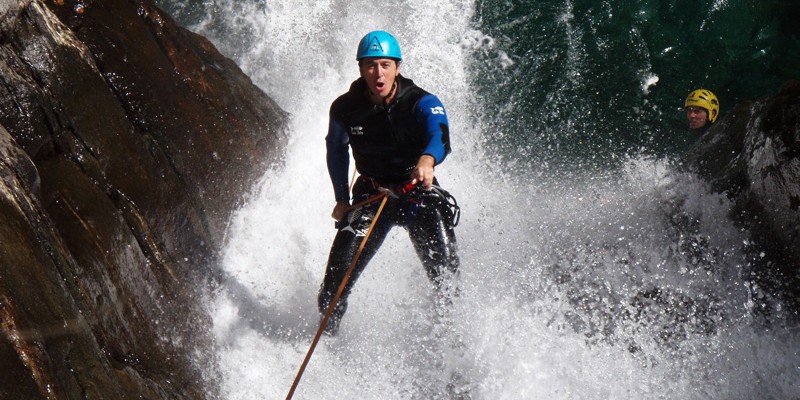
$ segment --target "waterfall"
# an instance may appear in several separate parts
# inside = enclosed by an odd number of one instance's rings
[[[397,227],[357,282],[338,336],[321,340],[301,381],[295,399],[404,399],[415,398],[530,399],[681,398],[685,399],[786,398],[800,397],[797,331],[783,326],[779,306],[771,298],[757,297],[748,278],[748,238],[727,215],[732,205],[724,195],[711,193],[706,184],[662,157],[630,156],[614,168],[550,175],[533,160],[515,154],[500,161],[487,148],[515,119],[535,120],[543,115],[519,115],[514,102],[485,104],[492,80],[475,74],[514,68],[514,60],[497,47],[498,39],[475,27],[473,3],[442,0],[379,4],[363,1],[202,2],[208,14],[191,29],[207,36],[292,115],[290,144],[283,168],[268,171],[232,220],[224,260],[228,281],[211,304],[225,399],[280,398],[286,395],[320,321],[315,300],[335,230],[329,215],[335,202],[324,161],[328,106],[357,77],[356,44],[366,32],[380,28],[394,33],[403,48],[402,73],[442,99],[450,118],[453,153],[436,171],[441,184],[457,197],[464,213],[458,229],[462,293],[452,307],[450,325],[443,331],[432,310],[432,290],[405,233]],[[568,74],[579,74],[586,57],[573,57],[580,64],[564,66]],[[517,85],[538,85],[520,78]],[[573,22],[552,20],[554,27]]]

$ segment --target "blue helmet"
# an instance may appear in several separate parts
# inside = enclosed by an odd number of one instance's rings
[[[399,44],[395,37],[385,31],[373,31],[365,35],[358,44],[357,60],[361,60],[365,58],[375,57],[380,58],[391,58],[400,61],[402,57]]]

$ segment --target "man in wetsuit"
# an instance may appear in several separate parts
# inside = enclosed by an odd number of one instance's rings
[[[319,311],[325,315],[379,207],[378,201],[352,209],[348,183],[349,149],[353,151],[356,169],[360,175],[353,186],[353,205],[382,192],[389,193],[389,198],[372,231],[326,327],[326,333],[335,334],[347,306],[347,298],[358,277],[382,243],[393,226],[400,225],[407,229],[415,250],[435,288],[447,296],[458,268],[454,227],[457,222],[458,209],[453,198],[439,186],[434,175],[434,167],[442,162],[450,151],[449,130],[444,107],[438,98],[420,88],[398,72],[402,58],[398,41],[386,31],[374,31],[363,36],[356,53],[361,77],[351,84],[349,91],[335,100],[330,109],[329,129],[326,138],[328,171],[333,185],[336,203],[331,216],[337,221],[338,231],[332,245],[325,275],[318,298]]]
[[[699,89],[691,92],[687,97],[685,104],[685,109],[687,114],[687,118],[691,129],[701,134],[705,133],[708,129],[716,120],[718,116],[720,108],[719,102],[716,96],[708,90],[704,89]]]

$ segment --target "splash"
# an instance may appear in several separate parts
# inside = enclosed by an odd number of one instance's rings
[[[769,298],[757,297],[749,281],[747,236],[729,219],[730,201],[664,158],[628,157],[619,168],[550,176],[534,160],[517,154],[500,163],[483,146],[508,132],[502,129],[519,110],[519,103],[487,104],[476,94],[496,90],[475,73],[495,70],[512,71],[518,66],[499,46],[498,39],[473,27],[473,3],[453,1],[412,1],[375,6],[367,1],[302,1],[205,3],[216,11],[195,26],[238,62],[253,80],[292,114],[292,136],[284,168],[268,172],[233,219],[224,264],[229,280],[212,304],[225,399],[280,398],[287,393],[320,320],[315,303],[334,229],[329,216],[334,200],[324,163],[328,106],[356,77],[355,44],[370,29],[387,29],[398,37],[404,52],[403,74],[442,98],[450,116],[454,153],[436,172],[443,185],[458,198],[464,212],[458,230],[462,266],[461,295],[444,318],[436,312],[430,286],[403,230],[395,230],[357,283],[338,337],[322,340],[298,388],[296,398],[439,399],[760,398],[800,397],[800,380],[797,332],[783,325],[779,315],[763,316],[758,310],[776,307]],[[573,63],[564,69],[579,80],[588,60],[582,53],[584,31],[573,25],[572,2],[565,2],[552,25],[569,40]],[[647,75],[642,90],[656,84],[652,75]],[[493,68],[475,68],[479,63],[492,63]],[[543,115],[521,115],[521,121]]]

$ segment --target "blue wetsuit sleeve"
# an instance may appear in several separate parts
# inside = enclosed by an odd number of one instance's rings
[[[336,201],[349,201],[350,197],[349,191],[348,180],[349,163],[350,159],[349,152],[349,138],[342,122],[337,120],[332,113],[330,116],[328,132],[326,138],[326,158],[328,171],[333,187]]]
[[[425,136],[427,140],[427,144],[422,153],[433,156],[437,165],[443,161],[450,152],[449,130],[449,126],[444,106],[436,96],[428,93],[419,100],[415,109],[415,114],[416,118],[425,128]]]

